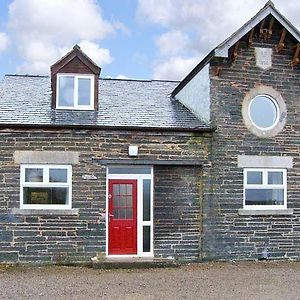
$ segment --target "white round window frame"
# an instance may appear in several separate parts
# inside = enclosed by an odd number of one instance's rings
[[[259,137],[266,138],[270,138],[276,135],[283,130],[286,123],[287,115],[287,111],[285,103],[280,93],[271,87],[267,86],[260,86],[252,89],[245,95],[242,106],[242,114],[245,125],[249,131]],[[256,125],[252,120],[250,116],[250,106],[253,100],[259,96],[265,96],[272,100],[277,110],[276,122],[271,126],[267,128],[263,128]]]
[[[260,94],[251,99],[251,100],[248,107],[248,115],[250,120],[254,126],[255,126],[259,129],[263,131],[270,130],[276,126],[279,121],[280,112],[278,103],[277,102],[274,98],[269,95],[265,94]],[[265,97],[269,99],[274,105],[276,110],[276,117],[275,121],[271,126],[267,127],[261,127],[256,124],[251,117],[251,106],[255,99],[259,97]]]

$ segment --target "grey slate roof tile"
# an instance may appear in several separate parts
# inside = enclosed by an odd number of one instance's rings
[[[147,80],[125,80],[103,79],[99,79],[99,111],[91,111],[57,110],[51,109],[51,93],[50,78],[46,76],[33,76],[7,75],[0,82],[0,124],[19,124],[23,125],[30,124],[53,125],[89,125],[119,127],[168,128],[195,129],[193,128],[206,129],[210,126],[201,121],[179,102],[170,99],[169,95],[179,82]]]

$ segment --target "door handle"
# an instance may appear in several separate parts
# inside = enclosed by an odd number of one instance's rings
[[[114,215],[110,213],[108,214],[109,220],[110,222],[111,218],[113,218],[114,216]]]

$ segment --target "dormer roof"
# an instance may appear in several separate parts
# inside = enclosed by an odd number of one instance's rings
[[[99,76],[101,71],[101,68],[91,59],[81,50],[80,46],[76,44],[77,45],[74,45],[73,49],[51,66],[51,74],[55,74],[57,73],[74,59],[77,58],[88,68],[89,68],[92,73]]]

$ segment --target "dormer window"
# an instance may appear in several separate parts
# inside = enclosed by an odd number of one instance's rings
[[[99,85],[98,81],[101,69],[83,52],[78,45],[75,45],[71,51],[54,64],[51,67],[51,83],[52,97],[51,105],[52,109],[65,110],[98,110],[98,103]]]
[[[56,104],[56,108],[59,109],[90,110],[94,109],[94,75],[70,74],[57,74],[57,90],[56,97],[57,95]]]

